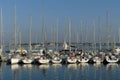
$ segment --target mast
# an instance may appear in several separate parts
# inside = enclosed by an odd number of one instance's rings
[[[32,48],[31,43],[31,34],[32,22],[32,15],[30,18],[30,25],[29,38],[29,50],[31,53]]]
[[[89,46],[88,45],[88,33],[87,30],[88,32],[88,28],[87,25],[88,27],[88,22],[86,20],[85,29],[85,46]],[[88,49],[87,47],[85,48]]]
[[[14,8],[14,47],[16,48],[17,47],[17,43],[16,38],[17,37],[16,32],[17,34],[16,29],[16,5]]]
[[[56,42],[57,52],[58,50],[58,19],[56,22]]]
[[[86,21],[86,25],[85,28],[86,26],[85,34],[86,32],[85,37],[85,43],[89,42],[87,40],[88,37],[87,36],[87,28],[88,30],[87,26],[87,22]]]
[[[20,42],[19,46],[20,44],[20,49],[22,49],[21,39],[22,41],[21,36],[21,32],[19,32],[19,38]]]
[[[98,18],[98,21],[99,33],[98,37],[99,35],[99,50],[102,50],[102,39],[101,30],[100,19],[100,15]]]
[[[93,21],[93,28],[94,26],[93,33],[93,43],[94,49],[96,49],[96,45],[95,34],[95,21]]]
[[[83,38],[82,33],[82,19],[80,22],[80,41],[81,39],[80,43],[82,44],[81,49],[82,49],[83,44],[82,43],[83,39],[82,41]]]
[[[70,23],[68,24],[69,30],[69,49],[71,53],[71,22],[70,17],[68,21]]]
[[[109,31],[108,18],[108,12],[106,12],[106,45],[108,50],[109,48],[109,38],[110,34],[109,36]]]
[[[1,11],[1,23],[0,21],[1,27],[1,50],[3,47],[3,26],[2,13],[2,7],[0,11]]]
[[[116,39],[115,41],[116,36],[114,34],[114,37],[113,40],[114,38],[113,49],[117,48],[116,47]]]
[[[42,37],[43,49],[45,46],[45,29],[44,16],[44,0],[42,0]]]
[[[1,43],[0,48],[1,46],[0,51],[0,56],[2,61],[2,58],[3,54],[2,56],[3,48],[3,27],[2,14],[2,7],[0,11],[1,12],[1,16],[0,14],[1,20],[0,22],[1,26],[0,24],[1,28]]]

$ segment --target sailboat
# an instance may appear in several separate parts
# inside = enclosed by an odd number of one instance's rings
[[[56,58],[52,59],[52,63],[55,64],[60,64],[62,61],[62,59],[58,57],[54,57]]]
[[[14,52],[9,54],[10,60],[9,58],[8,63],[11,62],[9,63],[14,64],[19,63],[19,62],[21,59],[21,57],[19,53],[16,53],[16,49],[15,51],[16,47],[16,5],[15,7],[14,20],[14,25],[15,31],[14,35],[15,39],[14,37],[15,41],[14,46],[15,47],[14,50],[11,50]]]
[[[48,59],[47,54],[46,47],[45,42],[46,44],[46,37],[47,35],[45,29],[44,16],[44,10],[43,10],[42,15],[42,33],[43,45],[42,52],[39,54],[44,54],[39,56],[41,57],[38,59],[38,63],[43,64],[48,64],[50,61],[50,59]],[[41,9],[45,9],[44,8],[44,2],[42,6],[43,8]]]
[[[52,56],[52,60],[51,60],[53,64],[59,64],[63,61],[62,60],[60,56],[60,54],[58,50],[58,22],[57,20],[56,28],[53,29],[55,29],[54,33],[55,31],[54,35],[55,39],[54,37],[54,41],[56,45],[55,44],[55,49]]]
[[[81,63],[87,63],[89,60],[89,58],[88,58],[83,55],[84,56],[80,56],[78,59],[78,62]],[[84,54],[86,53],[81,52]]]
[[[93,58],[93,62],[98,63],[102,63],[103,61],[103,59],[97,56]]]
[[[48,64],[50,60],[46,58],[41,57],[39,60],[39,63],[42,64]]]
[[[116,56],[112,55],[110,56],[106,56],[105,58],[108,63],[117,63],[119,60]]]
[[[71,54],[69,57],[67,57],[67,63],[73,64],[77,62],[77,60],[75,56],[75,53],[72,53],[72,51],[71,51],[71,22],[69,18],[69,24],[68,24],[68,27],[69,27],[69,54]],[[71,54],[72,53],[72,54]]]
[[[29,64],[33,62],[33,61],[32,57],[28,57],[28,55],[27,55],[23,57],[22,62],[25,64]],[[30,25],[30,37],[29,48],[30,48],[29,53],[30,55],[32,52],[31,39],[31,32],[32,22],[32,18],[31,16]]]

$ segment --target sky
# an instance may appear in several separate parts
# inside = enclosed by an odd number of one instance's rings
[[[13,40],[14,36],[14,11],[15,11],[14,7],[16,6],[16,21],[18,33],[17,34],[21,33],[22,41],[24,43],[25,43],[29,42],[29,38],[30,20],[31,15],[32,17],[32,42],[41,42],[42,40],[42,27],[43,17],[44,15],[44,19],[46,34],[47,38],[45,39],[49,42],[56,40],[57,40],[55,35],[54,37],[54,33],[56,33],[56,24],[58,27],[58,40],[62,42],[65,38],[68,42],[68,19],[70,19],[71,25],[71,39],[73,42],[76,41],[77,37],[75,37],[75,34],[77,34],[79,38],[78,37],[79,40],[77,41],[83,41],[83,42],[87,41],[92,42],[93,40],[93,29],[94,31],[93,23],[95,23],[95,30],[96,42],[97,40],[99,35],[98,28],[98,17],[100,17],[101,30],[102,40],[105,41],[105,36],[106,14],[108,11],[108,16],[109,34],[111,35],[110,39],[113,39],[114,34],[115,36],[116,41],[118,41],[118,32],[120,24],[120,1],[118,0],[0,0],[0,8],[2,8],[3,19],[4,29],[4,39],[6,43],[10,43]],[[80,22],[82,22],[82,33],[80,31]],[[18,41],[19,43],[19,38]],[[82,34],[82,38],[81,37]]]

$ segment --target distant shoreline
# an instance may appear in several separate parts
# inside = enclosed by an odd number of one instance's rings
[[[77,45],[82,46],[100,46],[100,43],[93,43],[95,44],[91,43],[71,43],[71,46],[79,46]],[[62,46],[63,44],[64,43],[60,43],[56,44],[58,43],[48,42],[50,43],[44,43],[44,45],[49,46],[56,46],[54,45]],[[109,43],[109,46],[115,46],[113,45],[117,46],[120,46],[120,43]],[[31,44],[32,46],[37,45],[42,46],[42,43],[33,43]],[[28,43],[23,43],[20,45],[24,46],[28,46],[30,44]],[[4,44],[4,46],[14,46],[16,44]],[[108,44],[106,43],[101,43],[101,46],[106,46]],[[21,44],[17,44],[17,46],[19,45]]]

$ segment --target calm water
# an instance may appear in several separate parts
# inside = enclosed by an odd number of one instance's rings
[[[120,65],[118,64],[112,63],[111,65],[110,63],[106,65],[100,64],[86,64],[88,63],[80,64],[77,65],[75,64],[62,65],[60,64],[44,65],[34,65],[28,64],[20,65],[16,64],[12,65],[6,65],[6,63],[1,63],[0,68],[0,80],[120,80]]]

